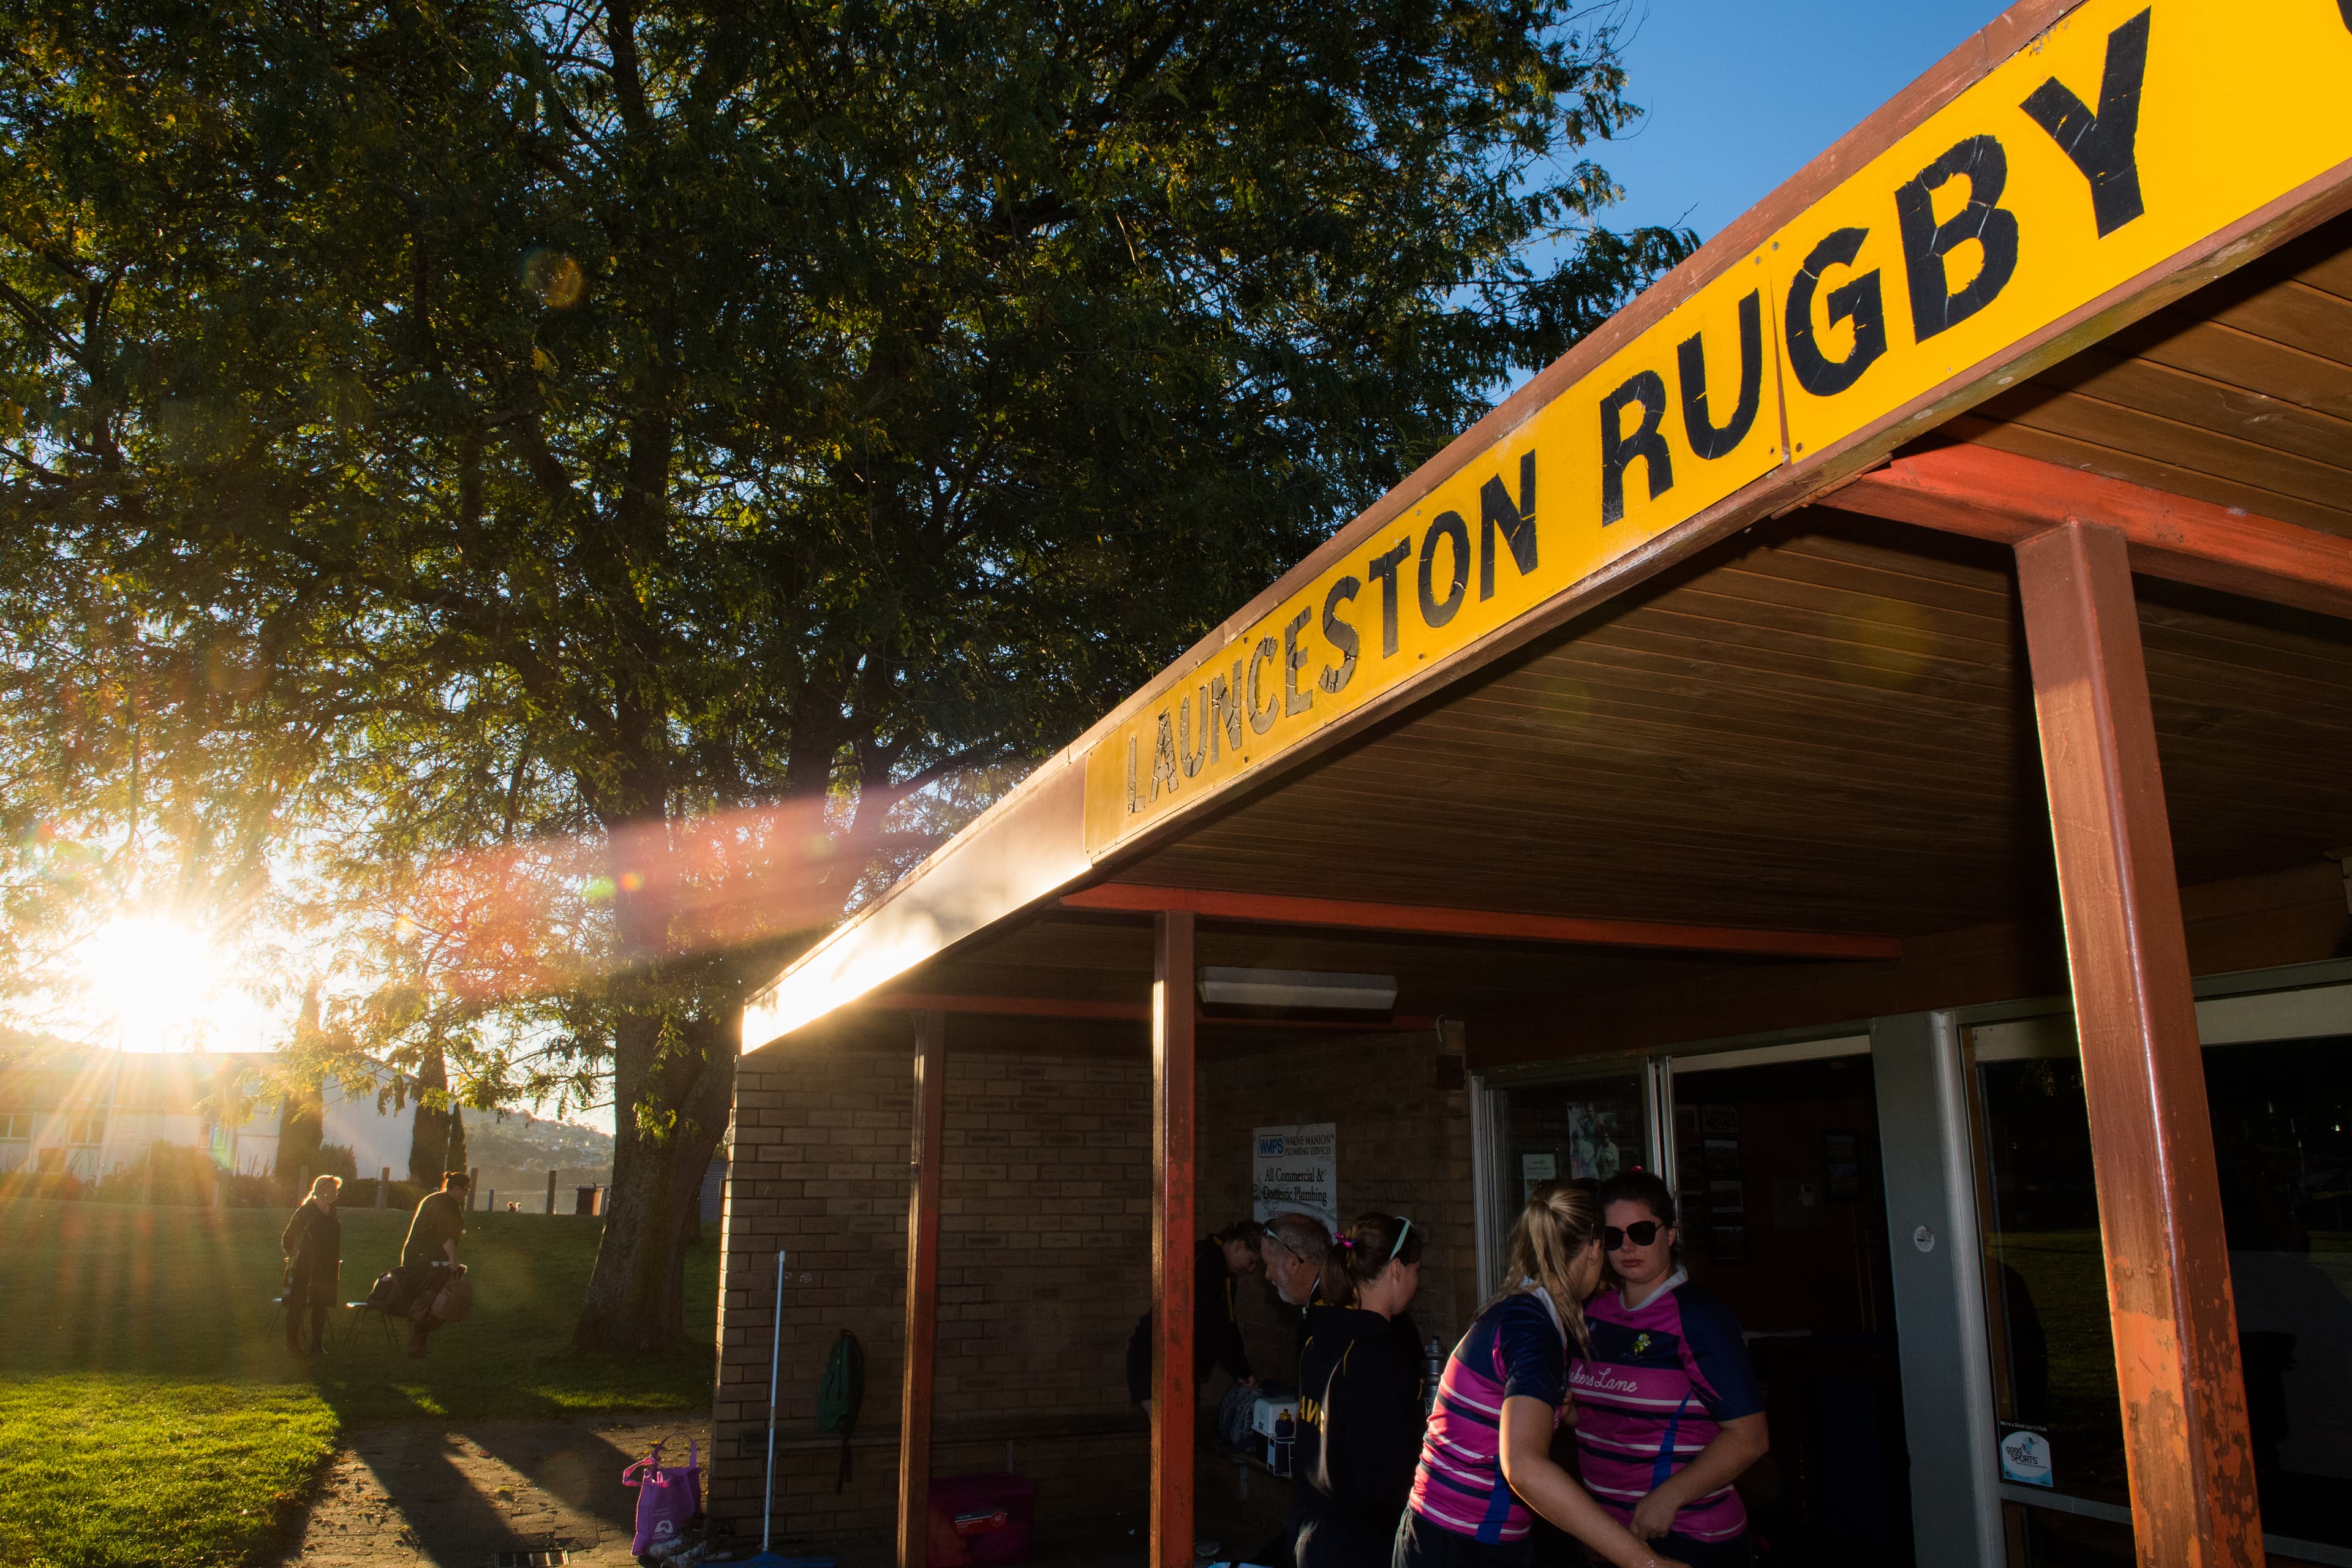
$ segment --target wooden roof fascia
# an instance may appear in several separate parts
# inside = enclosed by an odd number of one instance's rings
[[[1183,910],[1206,919],[1410,934],[1486,938],[1547,944],[1874,960],[1900,958],[1900,939],[1855,933],[1700,926],[1683,923],[1587,918],[1443,906],[1423,906],[1110,882],[1061,895],[1060,907],[1080,910],[1142,913]]]
[[[2072,521],[2112,528],[2125,535],[2135,571],[2337,616],[2352,616],[2352,541],[2300,526],[1985,447],[1962,444],[1907,455],[1843,485],[1822,502],[1835,509],[2011,545]]]
[[[1148,1003],[1003,995],[985,994],[881,993],[866,995],[849,1005],[862,1011],[932,1012],[982,1016],[1142,1023],[1150,1021],[1151,1010]],[[1316,1019],[1202,1016],[1196,1021],[1201,1027],[1270,1028],[1308,1028],[1368,1032],[1425,1032],[1434,1028],[1438,1020],[1432,1016],[1394,1014],[1380,1019]]]
[[[1460,647],[1255,769],[1188,795],[1182,806],[1096,859],[1086,847],[1084,773],[1090,748],[1163,695],[1160,679],[1147,683],[955,838],[779,974],[745,1009],[741,1036],[747,1050],[775,1040],[1002,921],[1038,910],[1081,877],[1132,862],[1198,826],[1204,812],[1223,808],[1429,698],[1435,690],[1551,631],[1664,569],[1767,517],[1782,515],[1821,498],[1940,423],[2352,206],[2352,162],[2315,177],[1837,440],[1781,467],[1604,566],[1479,640]],[[1347,555],[1709,283],[1746,260],[1759,244],[2082,4],[2082,0],[2020,0],[1448,446],[1168,668],[1174,669],[1221,647]]]

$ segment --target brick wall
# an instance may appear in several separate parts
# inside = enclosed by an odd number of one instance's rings
[[[1148,1495],[1148,1435],[1125,1400],[1124,1342],[1150,1296],[1150,1066],[1142,1053],[1113,1059],[958,1053],[951,1019],[948,1048],[934,1474],[1001,1469],[1011,1431],[1017,1470],[1040,1484],[1040,1523],[1054,1531],[1141,1521]],[[814,1542],[887,1539],[894,1517],[911,1117],[911,1041],[866,1035],[754,1052],[740,1063],[726,1200],[709,1511],[750,1536],[758,1533],[776,1248],[789,1249],[778,1419],[777,1531]],[[1467,1095],[1440,1087],[1441,1059],[1463,1049],[1456,1025],[1444,1047],[1429,1034],[1370,1036],[1313,1044],[1274,1036],[1256,1055],[1205,1063],[1199,1079],[1200,1228],[1204,1232],[1249,1212],[1250,1130],[1262,1124],[1337,1122],[1342,1212],[1378,1207],[1410,1215],[1430,1236],[1416,1320],[1450,1345],[1476,1309]],[[852,1481],[834,1491],[837,1450],[814,1435],[816,1393],[831,1342],[847,1326],[866,1347],[867,1387]],[[1294,1375],[1291,1331],[1263,1286],[1241,1292],[1253,1363],[1264,1376]],[[1073,1438],[1034,1435],[1055,1421],[1076,1426]]]
[[[1449,1349],[1475,1314],[1477,1290],[1468,1096],[1463,1089],[1440,1089],[1441,1058],[1458,1058],[1463,1049],[1461,1025],[1450,1024],[1444,1046],[1430,1033],[1384,1034],[1294,1045],[1210,1064],[1203,1069],[1198,1126],[1200,1219],[1205,1231],[1249,1213],[1253,1127],[1330,1121],[1337,1125],[1339,1202],[1342,1222],[1368,1209],[1403,1214],[1427,1233],[1420,1291],[1412,1310],[1424,1340],[1434,1333]],[[1244,1333],[1254,1368],[1262,1378],[1296,1379],[1292,1315],[1263,1287],[1241,1291]]]
[[[1148,1487],[1148,1437],[1126,1399],[1122,1356],[1128,1332],[1149,1296],[1149,1062],[957,1053],[951,1026],[947,1062],[934,1475],[1003,1469],[1010,1432],[1017,1470],[1040,1484],[1040,1520],[1096,1522],[1142,1511]],[[911,1047],[866,1037],[769,1048],[740,1063],[725,1206],[710,1513],[758,1535],[776,1250],[789,1251],[778,1415],[777,1529],[797,1539],[887,1538],[894,1518],[911,1121]],[[835,1336],[846,1326],[866,1349],[867,1382],[852,1482],[835,1494],[836,1450],[814,1436],[818,1385]],[[1076,1424],[1075,1437],[1034,1435],[1057,1420]]]

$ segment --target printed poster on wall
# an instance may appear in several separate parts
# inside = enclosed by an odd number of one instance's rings
[[[1523,1184],[1522,1202],[1531,1195],[1538,1186],[1557,1178],[1557,1158],[1554,1152],[1526,1153],[1521,1156],[1521,1166]]]
[[[1252,1213],[1261,1222],[1281,1213],[1297,1212],[1310,1214],[1336,1231],[1338,1222],[1335,1122],[1255,1129],[1253,1136]]]

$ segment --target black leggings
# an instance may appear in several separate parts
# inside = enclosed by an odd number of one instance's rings
[[[1483,1542],[1447,1530],[1408,1510],[1393,1545],[1391,1568],[1525,1568],[1533,1562],[1533,1542],[1529,1538],[1509,1542]]]
[[[331,1266],[321,1271],[299,1259],[293,1268],[285,1297],[287,1341],[290,1348],[323,1350],[327,1326],[336,1301],[337,1271]]]

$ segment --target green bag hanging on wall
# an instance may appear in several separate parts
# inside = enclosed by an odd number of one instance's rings
[[[865,1386],[865,1360],[861,1343],[845,1327],[833,1344],[818,1394],[817,1424],[820,1432],[839,1432],[842,1439],[835,1490],[840,1492],[851,1476],[851,1437],[860,1412]]]

